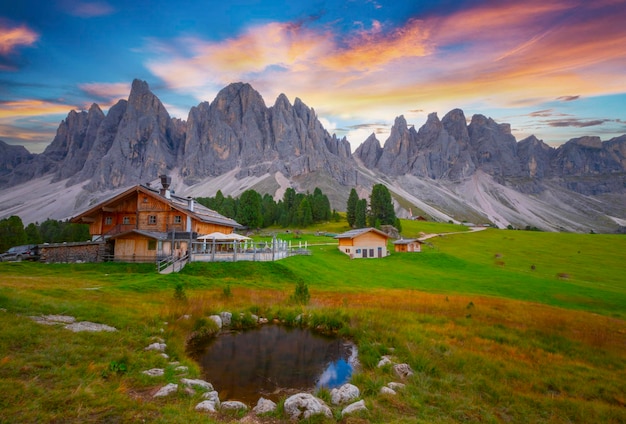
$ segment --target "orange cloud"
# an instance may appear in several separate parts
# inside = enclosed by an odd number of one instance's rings
[[[21,100],[19,101],[5,102],[1,103],[0,114],[0,119],[9,118],[15,119],[24,117],[57,114],[66,114],[75,107],[72,106],[47,102],[39,100]]]
[[[216,92],[229,82],[242,81],[250,82],[270,104],[281,93],[300,97],[323,117],[345,119],[358,117],[369,122],[376,120],[392,121],[395,116],[417,108],[444,113],[456,107],[478,110],[536,105],[573,93],[583,96],[623,93],[626,86],[626,27],[623,23],[623,2],[608,0],[594,2],[529,0],[523,3],[491,1],[487,6],[470,7],[446,16],[431,16],[421,19],[410,19],[397,29],[374,20],[367,28],[361,27],[346,35],[333,32],[333,27],[312,28],[302,24],[272,23],[250,28],[237,37],[219,42],[210,42],[197,39],[185,40],[186,54],[173,49],[147,66],[171,87],[192,93],[200,100],[212,100]]]
[[[29,46],[36,42],[39,37],[37,33],[24,26],[10,28],[3,26],[0,21],[0,55],[7,55],[11,53],[19,46]]]
[[[400,58],[406,58],[426,56],[432,49],[429,43],[429,29],[421,20],[410,20],[406,25],[387,34],[382,31],[381,23],[374,21],[371,31],[361,31],[348,40],[348,47],[340,50],[326,59],[321,58],[322,63],[337,71],[345,72],[347,68],[362,71],[386,65],[390,62]]]

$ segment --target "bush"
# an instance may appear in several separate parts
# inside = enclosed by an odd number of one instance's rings
[[[290,297],[290,301],[295,304],[304,305],[308,304],[310,300],[310,295],[308,290],[308,286],[303,281],[299,281],[296,285],[294,294]]]
[[[232,296],[232,292],[229,284],[227,286],[223,288],[223,290],[222,297],[225,299],[230,299]]]
[[[183,301],[183,302],[187,301],[187,297],[182,283],[177,283],[175,287],[174,296],[175,299],[179,301]]]

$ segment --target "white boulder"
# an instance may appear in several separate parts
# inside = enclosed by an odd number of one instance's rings
[[[382,386],[384,387],[381,387],[380,392],[381,395],[395,395],[397,394],[396,391],[386,386]]]
[[[193,388],[194,387],[200,388],[210,392],[214,390],[212,384],[203,380],[197,379],[191,379],[183,378],[179,381],[185,386]]]
[[[209,400],[206,400],[199,403],[195,406],[195,410],[197,411],[204,412],[209,412],[213,413],[217,412],[217,408],[215,403]]]
[[[306,393],[299,393],[286,399],[284,403],[284,410],[291,420],[309,419],[310,417],[321,414],[329,418],[332,418],[332,413],[330,409],[321,399],[317,398],[310,394]]]
[[[378,368],[380,368],[386,365],[392,364],[392,362],[390,356],[384,355],[386,356],[382,356],[381,360],[378,363]]]
[[[144,349],[147,351],[153,350],[155,351],[164,352],[166,348],[167,347],[165,343],[160,343],[156,342],[151,344]]]
[[[387,388],[388,387],[395,391],[402,389],[403,389],[407,386],[405,384],[396,382],[391,382],[387,384]]]
[[[406,378],[410,377],[414,375],[413,371],[409,365],[405,363],[401,364],[395,364],[393,368],[395,372],[398,376],[402,378]]]
[[[342,417],[346,415],[368,410],[365,404],[364,400],[360,400],[360,401],[352,403],[342,410],[341,415],[342,413]]]
[[[221,315],[212,315],[207,318],[211,320],[217,325],[218,329],[221,329],[223,325],[222,318],[219,316]]]
[[[221,311],[220,316],[222,322],[222,326],[228,327],[231,325],[232,319],[232,313],[228,312],[222,312]]]
[[[268,399],[261,397],[258,401],[256,406],[252,409],[252,412],[257,415],[273,412],[275,411],[277,407],[276,403]]]
[[[148,370],[142,371],[142,373],[151,377],[159,377],[164,375],[164,369],[157,368],[153,368]]]
[[[244,411],[248,409],[247,405],[239,401],[226,401],[221,403],[220,411],[239,411],[244,410]]]
[[[343,385],[339,389],[335,388],[331,390],[330,394],[331,398],[331,402],[333,405],[337,405],[351,402],[359,398],[360,394],[359,388],[354,385],[348,383]]]
[[[153,397],[157,398],[158,397],[165,397],[170,395],[178,390],[178,385],[173,383],[170,383],[160,389],[155,393]]]

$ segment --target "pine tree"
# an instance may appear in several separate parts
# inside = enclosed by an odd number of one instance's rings
[[[0,252],[3,252],[7,250],[11,247],[26,244],[27,240],[27,236],[21,218],[16,215],[0,220]]]
[[[391,196],[387,187],[382,184],[377,184],[373,186],[370,198],[370,226],[375,226],[378,220],[381,225],[396,225],[396,218]]]
[[[351,228],[355,226],[356,218],[356,214],[357,204],[359,200],[358,194],[354,188],[352,188],[347,202],[347,211],[346,216],[348,224]]]
[[[300,226],[305,227],[313,223],[313,217],[311,205],[309,201],[308,197],[304,197],[299,204],[296,216],[296,224]]]
[[[261,206],[261,202],[262,200],[260,194],[253,190],[246,190],[240,196],[237,209],[236,221],[240,224],[252,228],[257,228],[261,227],[263,218]]]
[[[367,199],[358,199],[355,212],[355,220],[354,227],[359,228],[365,228],[367,225]]]

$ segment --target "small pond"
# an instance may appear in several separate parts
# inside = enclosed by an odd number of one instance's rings
[[[320,387],[334,388],[342,385],[350,379],[357,360],[357,347],[352,343],[336,337],[328,337],[314,333],[307,329],[268,325],[256,329],[238,333],[223,333],[203,347],[192,353],[202,368],[203,379],[212,383],[222,400],[237,400],[254,405],[261,396],[277,401],[280,397]]]

